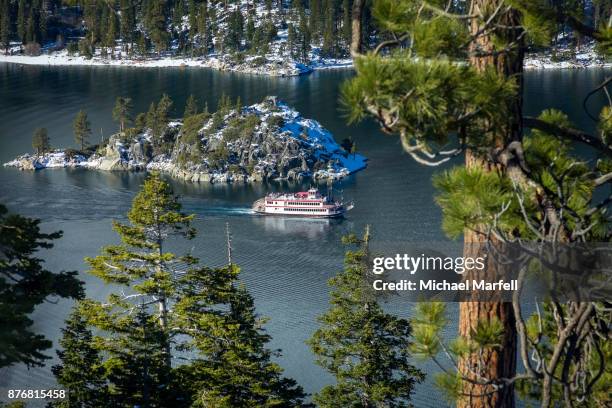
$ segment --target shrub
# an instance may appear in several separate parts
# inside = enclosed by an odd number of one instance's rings
[[[93,50],[88,40],[84,39],[80,41],[79,42],[78,47],[80,55],[85,57],[85,58],[89,59],[93,58]]]
[[[71,42],[67,44],[67,51],[69,55],[74,55],[78,53],[79,51],[79,47],[78,43],[75,42]]]
[[[270,115],[266,120],[267,125],[271,128],[282,127],[284,124],[284,120],[282,116],[276,115]]]
[[[220,111],[216,111],[212,116],[212,121],[211,128],[213,129],[217,129],[222,125],[224,117],[224,113]]]
[[[71,148],[69,148],[65,150],[64,153],[67,158],[72,159],[77,155],[80,153],[80,152],[75,149]]]
[[[264,57],[262,56],[258,56],[250,60],[250,62],[249,62],[252,67],[256,67],[263,66],[267,61],[268,60]]]

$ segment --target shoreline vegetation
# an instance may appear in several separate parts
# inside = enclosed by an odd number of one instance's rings
[[[120,131],[110,136],[98,145],[86,145],[91,132],[86,113],[81,110],[75,119],[74,126],[75,139],[80,149],[52,149],[45,128],[37,129],[33,138],[34,154],[23,154],[3,166],[33,171],[51,168],[79,168],[110,171],[158,171],[179,179],[194,182],[261,182],[265,180],[301,181],[310,178],[317,180],[339,179],[367,167],[367,158],[355,152],[355,143],[349,137],[338,144],[331,133],[314,120],[304,118],[296,111],[272,96],[266,97],[261,103],[243,107],[240,100],[233,102],[226,96],[222,97],[216,112],[209,114],[207,106],[200,110],[194,97],[190,97],[181,120],[171,120],[167,117],[173,102],[165,94],[157,104],[152,103],[147,113],[142,113],[131,119],[131,99],[119,97],[112,115],[118,123]]]
[[[314,1],[306,3],[300,1],[243,0],[234,2],[167,2],[154,7],[118,2],[111,3],[96,1],[81,5],[61,6],[49,3],[33,3],[30,10],[26,2],[7,2],[3,11],[7,16],[0,22],[0,62],[46,66],[110,66],[156,68],[171,67],[199,67],[225,71],[277,77],[290,77],[308,74],[319,69],[353,69],[353,64],[349,50],[351,42],[351,0],[331,2]],[[611,68],[612,60],[601,57],[593,42],[579,41],[570,29],[560,34],[550,46],[529,48],[524,67],[528,69]],[[363,15],[361,41],[369,50],[385,35],[369,11]]]
[[[116,57],[112,59],[105,57],[97,56],[90,58],[78,55],[71,55],[65,50],[34,56],[22,55],[10,55],[0,54],[0,63],[10,63],[24,65],[49,66],[99,66],[149,68],[165,68],[170,67],[183,68],[188,67],[207,68],[225,72],[232,72],[277,77],[291,77],[309,74],[315,70],[332,69],[353,69],[353,64],[351,58],[328,58],[316,57],[305,64],[291,59],[285,59],[282,55],[254,56],[236,58],[232,55],[211,55],[204,57],[191,57],[169,55],[161,57],[153,56],[149,57],[131,58]]]
[[[277,77],[291,77],[309,74],[317,70],[336,69],[353,69],[353,61],[347,57],[327,58],[320,56],[321,49],[314,50],[306,63],[278,54],[269,54],[264,56],[252,55],[248,56],[232,54],[211,54],[206,56],[190,57],[167,52],[160,56],[156,55],[145,57],[132,57],[122,54],[121,47],[117,47],[112,58],[99,53],[91,58],[70,53],[66,50],[52,51],[38,55],[32,56],[19,53],[20,46],[13,45],[14,54],[4,54],[0,51],[0,62],[24,65],[47,66],[97,66],[147,68],[207,68],[220,71]],[[525,58],[525,70],[612,68],[612,62],[598,55],[593,44],[588,44],[576,49],[565,46],[554,51],[550,50],[529,53]]]

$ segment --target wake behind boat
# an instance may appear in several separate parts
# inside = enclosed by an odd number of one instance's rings
[[[277,215],[307,217],[324,218],[328,218],[341,217],[348,211],[353,208],[353,203],[348,204],[341,202],[335,201],[330,197],[321,195],[316,188],[311,188],[307,192],[287,193],[272,193],[254,202],[252,209],[257,213],[265,215]]]

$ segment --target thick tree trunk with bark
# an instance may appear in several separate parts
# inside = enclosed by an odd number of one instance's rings
[[[523,59],[518,14],[514,11],[506,11],[506,5],[499,5],[504,0],[473,0],[470,13],[489,16],[497,10],[504,26],[509,27],[504,31],[507,43],[517,42],[518,50],[502,53],[497,52],[489,35],[482,35],[487,29],[482,19],[473,19],[471,26],[471,34],[477,38],[470,47],[470,64],[480,71],[493,68],[503,75],[518,80],[517,95],[509,109],[511,114],[506,125],[501,129],[495,129],[492,140],[494,145],[489,147],[502,149],[512,141],[520,141],[522,137],[522,81]],[[462,377],[479,382],[476,372],[482,373],[484,378],[491,380],[514,377],[516,370],[516,342],[515,319],[511,303],[496,301],[486,302],[485,301],[460,303],[460,313],[459,334],[468,339],[472,336],[472,331],[480,321],[490,321],[497,318],[503,323],[504,333],[500,348],[493,349],[481,355],[477,354],[469,355],[459,361],[459,367]],[[496,389],[491,385],[482,385],[464,380],[463,394],[457,402],[457,408],[511,408],[515,406],[513,386],[505,386]],[[473,231],[466,231],[464,235],[464,256],[469,257],[483,256],[486,236]],[[471,168],[479,167],[489,171],[504,171],[508,169],[495,168],[487,161],[469,150],[466,154],[466,167]],[[486,269],[477,276],[473,275],[466,276],[467,279],[482,279],[489,280],[503,273],[489,259]]]

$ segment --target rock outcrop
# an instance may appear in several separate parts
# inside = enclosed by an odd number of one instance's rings
[[[299,113],[272,97],[268,97],[262,103],[239,108],[226,108],[211,115],[203,113],[171,122],[156,136],[151,129],[134,130],[134,136],[128,138],[125,134],[114,134],[89,157],[58,151],[40,156],[24,155],[4,165],[27,170],[35,170],[51,167],[81,167],[109,171],[160,171],[180,179],[193,182],[259,182],[272,179],[302,180],[311,177],[315,179],[340,178],[366,167],[367,159],[359,154],[350,154],[341,148],[330,133],[316,121],[302,118]]]

